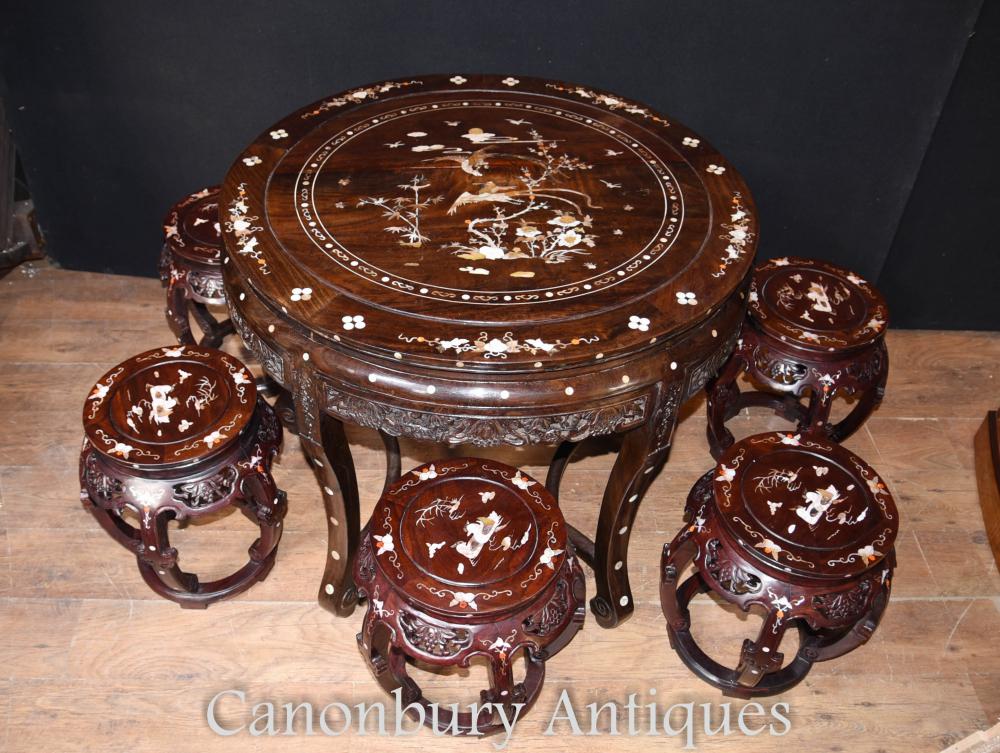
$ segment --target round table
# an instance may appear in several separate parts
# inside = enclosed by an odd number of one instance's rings
[[[642,496],[666,459],[679,407],[705,384],[729,355],[739,334],[758,229],[753,199],[740,176],[708,143],[683,126],[623,97],[575,85],[528,78],[454,75],[387,82],[352,90],[307,106],[264,131],[236,160],[225,179],[219,208],[225,245],[223,273],[234,326],[271,377],[291,393],[301,440],[318,473],[329,522],[329,556],[319,595],[321,604],[339,615],[351,614],[358,599],[351,575],[360,529],[355,473],[342,421],[379,430],[388,451],[387,485],[399,477],[398,435],[453,444],[492,445],[556,444],[546,484],[554,494],[575,443],[591,435],[622,434],[621,447],[608,482],[594,539],[572,530],[578,553],[596,572],[597,594],[590,604],[600,624],[613,627],[634,610],[627,569],[627,542]]]

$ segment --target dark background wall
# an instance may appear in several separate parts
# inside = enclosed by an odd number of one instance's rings
[[[853,268],[885,288],[897,325],[1000,329],[1000,311],[992,291],[999,268],[992,218],[998,207],[998,4],[993,0],[775,1],[513,1],[493,4],[438,0],[275,1],[138,3],[114,0],[86,3],[4,2],[0,39],[0,67],[15,133],[52,256],[67,267],[152,275],[160,241],[160,218],[170,203],[193,190],[220,180],[237,152],[266,126],[303,104],[363,83],[432,72],[490,72],[552,77],[605,88],[652,105],[704,134],[740,168],[754,192],[761,214],[761,256],[796,254],[824,258]]]

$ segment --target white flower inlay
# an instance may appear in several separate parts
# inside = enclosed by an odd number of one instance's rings
[[[731,482],[735,479],[736,469],[727,467],[725,464],[721,464],[720,467],[719,474],[715,480],[725,482]]]
[[[790,262],[786,256],[781,258],[773,259],[772,262],[775,266],[788,266]]]
[[[724,173],[726,169],[724,166],[714,165],[716,164],[711,164],[705,169],[710,173],[717,175],[720,175]]]
[[[562,214],[548,221],[548,224],[566,228],[570,228],[575,227],[580,224],[580,221],[572,215],[568,214]]]
[[[102,400],[108,394],[109,390],[109,386],[102,384],[97,384],[88,399],[95,400]]]
[[[366,323],[363,315],[353,315],[355,316],[346,315],[342,317],[342,325],[344,330],[365,329]]]
[[[800,445],[801,434],[797,434],[793,435],[791,433],[782,435],[780,442],[784,445],[796,446]]]
[[[457,85],[461,85],[467,82],[466,78],[460,75],[455,75],[450,80],[453,84]]]
[[[126,459],[128,459],[130,452],[134,451],[134,447],[123,442],[116,441],[110,452],[111,454],[118,455]]]
[[[515,474],[512,480],[515,486],[523,490],[527,490],[531,486],[535,484],[536,482],[519,472]]]
[[[284,138],[288,136],[288,132],[283,128],[270,131],[270,135],[272,139],[277,140]]]
[[[539,563],[547,566],[552,570],[556,569],[553,563],[553,559],[557,556],[563,553],[563,550],[554,550],[549,547],[546,547],[540,558]]]
[[[682,144],[686,146],[693,147],[697,147],[700,143],[700,139],[689,137],[684,137],[682,140]]]
[[[203,440],[207,447],[210,449],[227,438],[220,430],[216,430],[205,436]]]
[[[631,315],[629,319],[628,326],[631,329],[637,330],[641,332],[645,332],[649,330],[650,318],[642,317],[635,315]]]
[[[857,550],[856,554],[867,564],[875,562],[881,554],[871,545],[867,545]]]
[[[519,79],[511,77],[507,77],[501,82],[509,87],[515,86],[519,83]]]
[[[373,537],[376,542],[377,555],[380,555],[386,552],[390,552],[394,551],[394,544],[392,534],[388,533],[384,535],[374,535]]]
[[[583,236],[573,230],[569,230],[559,235],[557,241],[558,245],[565,247],[572,247],[577,245],[583,240]]]
[[[417,474],[420,481],[424,481],[436,478],[438,475],[436,471],[435,467],[432,463],[426,469],[418,471]]]
[[[453,597],[449,605],[452,606],[458,606],[463,609],[470,608],[474,610],[478,610],[478,606],[476,602],[476,594],[467,592],[453,592]]]
[[[697,303],[696,294],[692,292],[677,292],[676,296],[678,304],[683,305],[696,305]]]
[[[761,548],[765,554],[772,556],[776,561],[778,558],[778,554],[782,551],[782,547],[774,542],[772,539],[765,537],[762,541],[755,544],[755,548]]]
[[[302,288],[296,287],[292,289],[290,296],[290,300],[294,302],[303,301],[307,301],[311,299],[312,289],[308,287]]]
[[[262,163],[261,157],[255,156],[251,156],[249,157],[243,158],[243,162],[246,166],[251,167]]]

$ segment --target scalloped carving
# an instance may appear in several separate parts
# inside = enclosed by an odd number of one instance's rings
[[[480,446],[542,444],[553,444],[563,441],[578,441],[592,435],[610,434],[641,423],[646,415],[648,397],[644,395],[622,403],[596,409],[538,417],[499,417],[483,418],[443,415],[394,407],[362,399],[340,391],[330,385],[324,385],[326,409],[345,420],[395,436],[404,436],[437,442],[466,443]]]

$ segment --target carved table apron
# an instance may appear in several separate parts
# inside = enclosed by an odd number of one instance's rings
[[[387,485],[399,477],[398,436],[456,444],[495,445],[556,444],[546,484],[554,494],[576,442],[593,435],[622,434],[622,444],[606,488],[595,539],[572,532],[579,556],[596,570],[597,594],[590,604],[603,627],[615,626],[633,610],[627,565],[627,543],[640,500],[667,455],[680,404],[701,389],[732,351],[746,309],[745,292],[758,234],[752,196],[735,170],[703,139],[636,103],[579,86],[529,79],[453,76],[391,82],[355,89],[304,108],[265,131],[237,158],[224,183],[220,208],[225,246],[223,273],[234,326],[271,377],[291,393],[303,446],[315,466],[327,511],[330,547],[319,602],[339,615],[351,614],[358,598],[350,573],[359,538],[358,486],[342,420],[378,430],[387,446]]]

